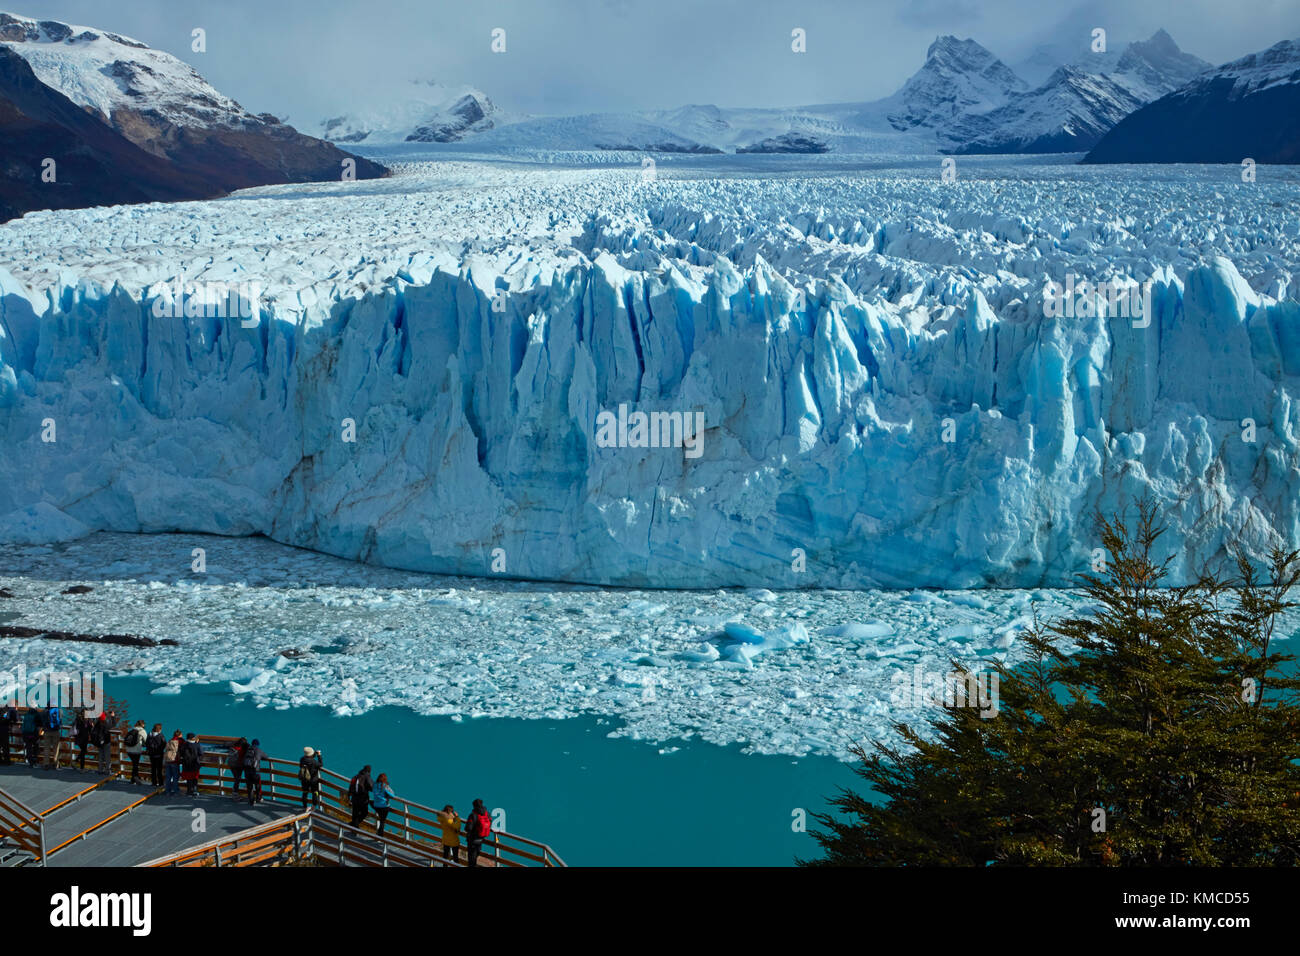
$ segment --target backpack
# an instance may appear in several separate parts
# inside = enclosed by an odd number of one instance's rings
[[[52,730],[57,731],[61,728],[61,716],[58,707],[52,707],[48,709],[47,718],[47,727]]]
[[[255,771],[259,769],[260,763],[260,749],[251,745],[244,752],[242,763],[245,769]]]
[[[360,802],[369,788],[363,788],[361,780],[363,775],[359,773],[352,778],[349,787],[349,796],[353,802]]]
[[[474,834],[481,839],[485,839],[490,836],[492,828],[491,818],[486,814],[479,814],[476,819],[474,830]]]
[[[138,727],[133,727],[127,732],[125,743],[127,747],[137,747],[141,746],[143,742],[142,738],[143,730]]]
[[[179,755],[181,764],[187,771],[195,769],[199,766],[200,752],[197,742],[185,741],[181,746]]]
[[[109,727],[106,721],[98,720],[91,726],[90,738],[91,742],[98,746],[104,746],[108,744],[110,739]]]
[[[161,734],[150,734],[146,740],[146,747],[151,757],[162,757],[167,743]]]

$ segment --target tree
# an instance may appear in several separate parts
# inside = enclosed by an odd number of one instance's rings
[[[1295,658],[1273,651],[1277,617],[1296,604],[1287,595],[1300,578],[1300,552],[1273,549],[1265,572],[1237,552],[1232,576],[1204,572],[1193,583],[1166,588],[1170,559],[1155,557],[1162,532],[1151,500],[1138,501],[1135,522],[1097,517],[1098,534],[1111,559],[1104,574],[1082,576],[1082,588],[1093,602],[1087,612],[1046,626],[1036,619],[1024,638],[1029,656],[1016,667],[997,666],[997,715],[991,718],[972,707],[944,707],[928,732],[896,723],[902,744],[856,749],[857,773],[876,793],[875,801],[845,788],[830,802],[840,815],[817,813],[814,834],[825,855],[800,865],[1294,865],[1300,862],[1300,681],[1281,672]]]

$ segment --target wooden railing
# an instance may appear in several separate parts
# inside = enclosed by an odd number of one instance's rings
[[[4,790],[0,788],[0,840],[9,842],[32,855],[39,865],[43,865],[47,855],[45,843],[44,822],[40,814],[33,810]]]
[[[222,866],[247,867],[297,861],[310,853],[311,813],[303,813],[247,829],[226,837],[220,838],[190,849],[155,859],[139,865],[145,867],[185,867]]]
[[[410,800],[393,798],[384,836],[388,841],[416,850],[441,854],[441,828],[437,810]],[[546,844],[504,831],[494,831],[482,844],[482,856],[494,866],[516,867],[537,866],[565,866],[563,860]],[[275,757],[264,757],[261,766],[261,786],[264,800],[301,805],[302,788],[298,775],[299,762]],[[225,762],[234,738],[200,737],[207,751],[200,772],[200,791],[232,795],[232,772]],[[349,779],[324,768],[320,774],[321,809],[343,820],[351,820],[351,806],[348,797]],[[373,841],[374,830],[367,827],[358,832],[370,833]],[[246,789],[245,779],[240,778],[241,793]],[[368,821],[378,824],[372,813]],[[462,857],[465,851],[462,833]]]
[[[383,841],[416,856],[434,854],[442,866],[439,810],[409,800],[393,798]],[[495,830],[482,844],[481,858],[486,865],[508,867],[562,867],[567,866],[549,845],[508,832]],[[198,735],[206,751],[200,769],[200,792],[232,795],[232,769],[225,764],[229,750],[239,738],[214,735]],[[302,789],[296,761],[266,756],[261,765],[262,794],[264,799],[301,806]],[[325,768],[320,773],[321,809],[343,821],[350,821],[349,779]],[[131,766],[122,742],[123,732],[114,728],[109,737],[109,778],[128,775]],[[62,744],[58,766],[73,766],[77,754],[68,725],[61,728]],[[98,750],[92,744],[87,753],[87,763],[98,767]],[[148,780],[149,759],[146,753],[141,760],[141,776]],[[374,830],[368,827],[353,832],[369,834],[370,842],[376,838]],[[15,754],[21,756],[23,743],[20,733],[14,733],[19,750]],[[44,737],[40,747],[41,761],[46,757],[46,742]],[[461,857],[465,857],[465,837],[461,834]],[[115,814],[119,817],[142,801]],[[374,825],[377,819],[371,814],[368,820]],[[242,776],[240,781],[241,793],[245,785]]]

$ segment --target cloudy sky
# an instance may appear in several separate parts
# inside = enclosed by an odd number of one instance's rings
[[[1075,4],[1038,0],[458,0],[116,0],[20,0],[10,12],[114,30],[181,56],[221,90],[256,112],[272,112],[304,124],[383,97],[404,81],[417,78],[478,86],[505,109],[544,114],[671,107],[694,102],[731,106],[780,106],[873,99],[890,94],[920,65],[930,42],[940,33],[974,38],[1013,65],[1041,44],[1086,46],[1092,27],[1104,27],[1112,45],[1166,28],[1183,49],[1217,64],[1300,34],[1300,4],[1293,0],[1092,0]],[[207,33],[207,52],[191,52],[191,31],[199,26]],[[791,53],[791,29],[806,30],[807,53]],[[491,52],[492,29],[506,30],[506,53]]]

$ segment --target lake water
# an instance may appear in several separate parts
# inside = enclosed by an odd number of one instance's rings
[[[817,856],[817,846],[810,834],[793,831],[794,811],[825,811],[827,797],[855,780],[851,766],[832,758],[758,755],[696,741],[660,745],[606,736],[616,725],[604,719],[525,720],[504,718],[464,719],[421,716],[401,707],[381,707],[357,716],[337,717],[324,707],[271,708],[234,698],[226,686],[194,686],[177,693],[154,694],[156,686],[146,678],[107,676],[107,693],[128,701],[131,718],[162,722],[167,729],[257,737],[272,756],[297,757],[305,744],[323,750],[328,768],[349,777],[367,762],[378,772],[387,772],[397,794],[436,807],[452,801],[464,814],[475,797],[506,812],[506,829],[547,843],[570,865],[791,865],[796,856]]]

